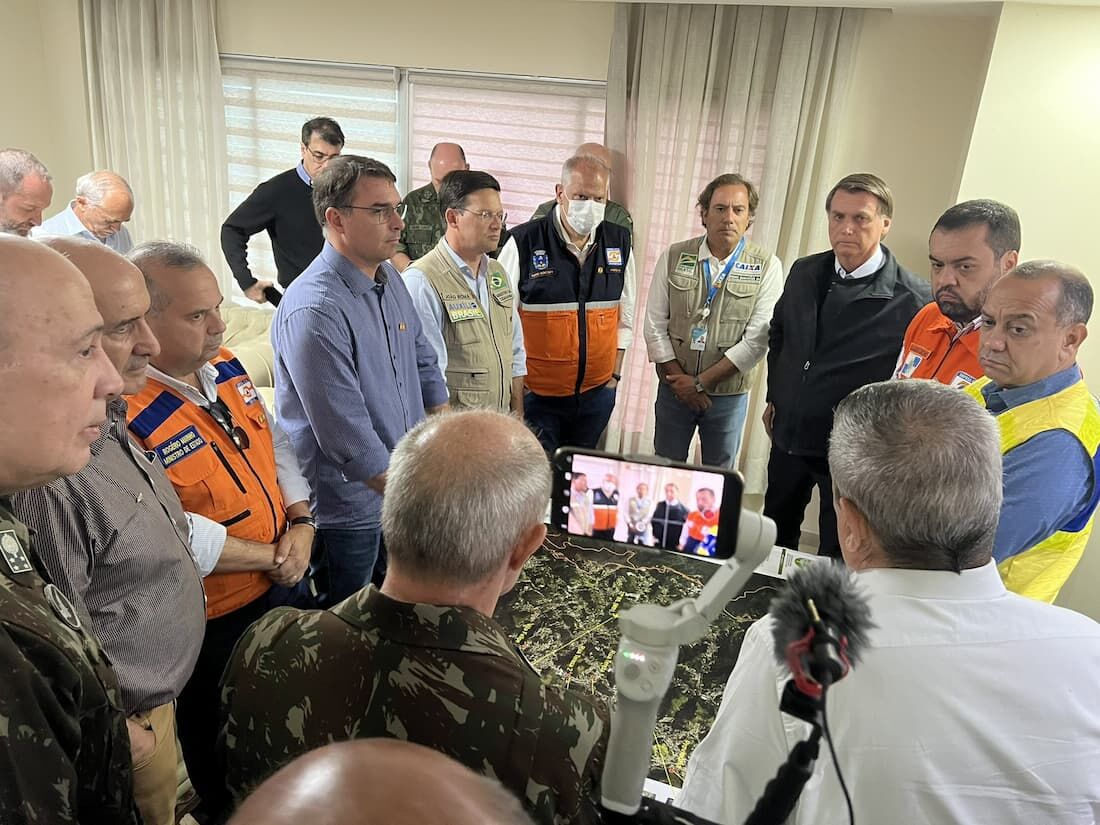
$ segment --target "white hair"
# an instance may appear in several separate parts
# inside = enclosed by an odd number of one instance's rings
[[[837,495],[850,500],[865,518],[894,566],[903,568],[962,571],[989,561],[1002,501],[1002,461],[998,426],[992,415],[966,393],[927,379],[877,382],[856,390],[837,406],[829,447],[829,464]]]
[[[462,585],[477,584],[502,566],[525,532],[542,521],[551,488],[550,469],[546,455],[533,435],[515,417],[488,410],[465,410],[434,415],[417,425],[398,443],[391,456],[382,511],[382,523],[387,549],[394,565],[407,574],[436,582]]]
[[[115,173],[107,171],[95,171],[83,175],[77,179],[75,193],[77,197],[83,197],[90,203],[97,206],[101,204],[109,192],[119,189],[124,189],[133,199],[133,192],[127,181]]]
[[[0,149],[0,199],[6,197],[19,189],[24,179],[30,175],[35,175],[50,183],[52,179],[46,167],[31,153],[25,150],[13,148]]]

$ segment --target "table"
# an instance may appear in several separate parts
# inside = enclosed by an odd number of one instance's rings
[[[646,548],[600,547],[590,539],[577,539],[551,527],[543,547],[531,558],[514,590],[501,599],[495,617],[549,684],[612,699],[613,658],[620,638],[617,621],[618,609],[640,602],[667,604],[697,594],[717,566],[704,560]],[[681,786],[688,757],[711,726],[748,626],[767,612],[768,605],[784,583],[779,579],[754,573],[742,593],[731,601],[703,641],[681,648],[678,666],[658,719],[650,778],[677,788]]]

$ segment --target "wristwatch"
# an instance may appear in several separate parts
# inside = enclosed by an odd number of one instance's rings
[[[612,377],[616,382],[620,382],[622,377],[621,374],[612,372]]]
[[[290,519],[289,524],[291,526],[295,526],[303,524],[306,524],[316,529],[316,519],[311,515],[303,515]]]
[[[700,380],[697,377],[694,383],[694,387],[697,393],[705,393],[706,389]]]

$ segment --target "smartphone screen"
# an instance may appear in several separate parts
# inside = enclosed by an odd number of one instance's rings
[[[554,457],[554,497],[550,521],[572,535],[621,544],[655,548],[695,556],[724,559],[734,555],[742,489],[739,473],[666,462],[661,459],[626,458],[596,451],[560,450]]]

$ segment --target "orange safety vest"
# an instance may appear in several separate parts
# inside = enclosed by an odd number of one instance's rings
[[[692,511],[687,517],[688,533],[688,537],[700,541],[704,540],[707,534],[705,528],[716,528],[718,527],[720,509],[713,510],[710,517],[706,516],[702,511]]]
[[[238,360],[224,347],[211,362],[217,370],[217,397],[229,410],[233,424],[247,436],[247,446],[243,450],[209,412],[159,381],[149,378],[143,391],[128,400],[129,429],[139,443],[158,456],[185,509],[223,524],[233,538],[275,544],[286,529],[286,507],[279,488],[273,443],[267,418],[255,387]],[[269,590],[272,583],[266,573],[255,571],[210,574],[203,580],[207,595],[207,617],[212,619],[232,612],[254,601]]]
[[[902,354],[893,378],[899,379],[916,378],[933,380],[957,388],[964,388],[985,375],[978,359],[980,333],[977,326],[968,326],[961,334],[955,323],[941,312],[934,300],[921,309],[909,324],[903,340]]]
[[[603,493],[602,489],[597,489],[593,496],[593,531],[601,531],[612,530],[616,527],[618,511],[617,494],[613,500]]]

